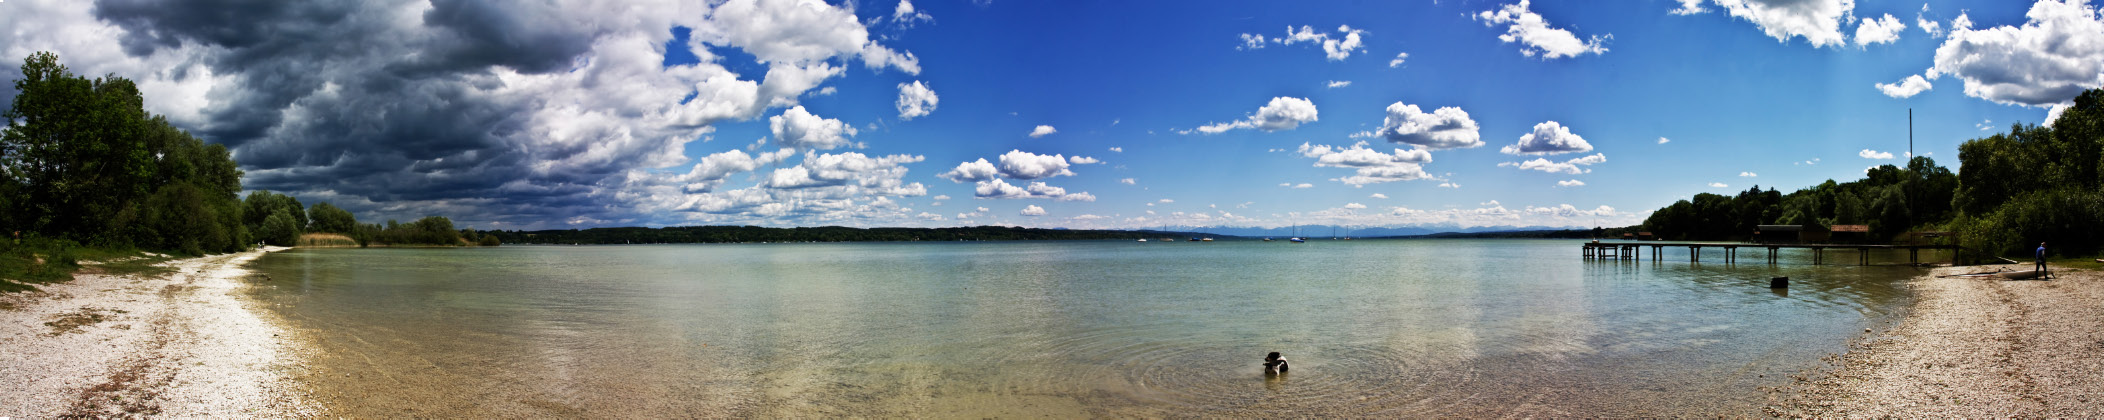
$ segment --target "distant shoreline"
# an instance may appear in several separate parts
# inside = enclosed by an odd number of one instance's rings
[[[1947,277],[1952,275],[2007,270],[2031,270],[2029,265],[1941,267],[1908,282],[1919,296],[1903,318],[1889,330],[1866,333],[1850,351],[1834,360],[1836,369],[1819,375],[1797,377],[1798,382],[1777,391],[1782,399],[1767,409],[1770,415],[1789,417],[2005,418],[2010,417],[2104,418],[2104,311],[2097,306],[2104,298],[2104,272],[2055,268],[2053,280],[2008,280],[1995,277]]]

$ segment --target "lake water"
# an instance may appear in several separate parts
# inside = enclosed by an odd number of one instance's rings
[[[1571,240],[1316,240],[1304,245],[1281,242],[1059,242],[525,246],[455,249],[306,249],[269,254],[251,265],[263,275],[253,293],[318,348],[299,375],[336,416],[365,417],[1083,417],[1492,415],[1759,416],[1769,388],[1841,351],[1864,330],[1891,321],[1910,299],[1903,280],[1922,271],[1894,266],[1811,265],[1808,256],[1790,255],[1780,264],[1689,264],[1685,249],[1669,250],[1663,262],[1587,261]],[[1290,373],[1267,377],[1259,363],[1272,350],[1292,360]],[[1787,292],[1766,288],[1772,275],[1794,278]],[[1826,261],[1856,261],[1830,252]],[[1741,261],[1762,261],[1754,250]]]

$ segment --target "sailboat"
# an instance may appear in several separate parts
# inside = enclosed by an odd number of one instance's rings
[[[1289,238],[1289,242],[1298,244],[1307,242],[1304,238],[1300,237],[1298,231],[1299,227],[1297,224],[1293,226],[1293,236]]]

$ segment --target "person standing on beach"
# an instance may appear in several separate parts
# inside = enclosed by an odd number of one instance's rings
[[[2046,242],[2041,242],[2035,253],[2036,260],[2034,271],[2038,273],[2038,277],[2042,279],[2048,276],[2048,270],[2046,264]]]

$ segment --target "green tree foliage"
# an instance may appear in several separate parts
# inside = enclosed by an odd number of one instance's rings
[[[252,231],[261,232],[263,223],[269,218],[283,212],[296,230],[292,236],[297,237],[308,223],[304,206],[294,197],[273,193],[264,189],[250,193],[243,201],[246,217],[244,222]],[[272,245],[286,245],[274,243]]]
[[[71,74],[53,53],[30,54],[21,67],[23,77],[13,83],[19,94],[1,116],[8,122],[0,132],[0,211],[0,227],[104,246],[136,246],[189,253],[222,252],[240,249],[248,241],[241,206],[234,205],[241,174],[224,146],[207,144],[143,109],[143,98],[132,81],[112,75],[92,80]]]
[[[463,244],[463,232],[455,229],[450,219],[438,216],[429,216],[404,225],[393,220],[389,220],[384,228],[377,225],[360,225],[359,232],[353,239],[361,238],[367,244],[457,246]]]
[[[2049,242],[2054,250],[2064,253],[2093,253],[2103,248],[2104,212],[2099,190],[2104,188],[2104,90],[2089,90],[2078,96],[2051,126],[2014,125],[2009,132],[1969,141],[1959,146],[1961,165],[1954,201],[1960,213],[1956,223],[1965,246],[1991,254],[2026,254],[2039,242]]]
[[[1891,238],[1909,229],[1928,227],[1958,231],[1962,247],[1991,254],[2026,255],[2039,241],[2064,254],[2088,254],[2104,248],[2104,193],[2104,90],[2085,91],[2050,126],[2014,125],[2009,132],[1969,141],[1959,147],[1960,170],[1954,173],[1926,157],[1913,157],[1905,167],[1881,166],[1867,171],[1863,180],[1846,183],[1828,182],[1781,197],[1779,211],[1753,211],[1766,203],[1757,188],[1733,198],[1702,193],[1655,211],[1643,227],[1670,239],[1745,239],[1744,220],[1771,220],[1776,224],[1868,224],[1874,238]]]
[[[295,245],[301,232],[288,211],[280,209],[275,211],[261,223],[257,233],[260,238],[271,245],[290,246]]]
[[[308,209],[307,213],[310,219],[309,224],[306,230],[310,232],[318,232],[344,234],[351,234],[357,227],[356,217],[350,212],[326,202],[316,204]]]
[[[1864,179],[1846,183],[1829,181],[1784,195],[1773,189],[1763,190],[1757,186],[1731,197],[1705,193],[1680,201],[1654,212],[1642,227],[1666,239],[1683,240],[1743,240],[1752,238],[1759,224],[1807,225],[1817,230],[1836,225],[1869,225],[1873,238],[1891,238],[1918,227],[1940,225],[1952,216],[1951,198],[1959,178],[1927,157],[1913,157],[1905,168],[1889,165],[1869,169]]]

